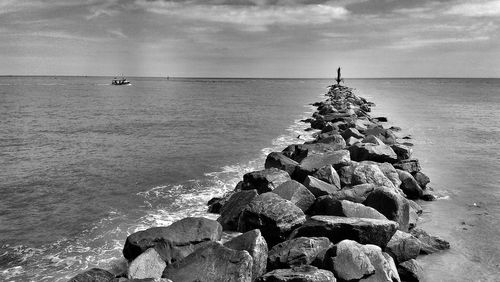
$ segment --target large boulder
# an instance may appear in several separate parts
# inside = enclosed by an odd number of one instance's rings
[[[419,185],[422,189],[425,189],[428,183],[430,183],[430,178],[425,174],[420,171],[413,174],[412,174],[415,179]]]
[[[291,179],[289,174],[285,171],[275,168],[271,168],[247,173],[243,177],[243,182],[242,189],[247,190],[256,189],[259,194],[269,192],[273,190],[281,184]]]
[[[290,174],[291,176],[295,169],[299,164],[295,161],[284,155],[283,153],[279,152],[271,152],[267,157],[265,163],[265,169],[274,168],[275,168],[288,172],[289,176]]]
[[[155,227],[142,231],[137,232],[132,234],[127,237],[123,251],[124,257],[130,261],[134,259],[146,250],[154,247],[158,253],[162,256],[163,260],[169,263],[182,259],[196,249],[196,245],[202,242],[209,241],[217,241],[221,239],[222,231],[222,227],[217,221],[204,218],[193,217],[189,217],[180,220],[166,227]]]
[[[346,143],[344,139],[344,138],[335,131],[331,131],[331,133],[329,134],[321,134],[317,140],[316,139],[316,143],[322,143],[334,145],[340,149],[342,149],[346,147]]]
[[[387,245],[385,251],[393,257],[396,263],[400,263],[408,260],[417,258],[420,252],[420,243],[417,238],[412,235],[408,233],[397,230]]]
[[[345,200],[357,203],[361,203],[365,201],[368,194],[375,190],[375,186],[371,184],[361,184],[363,185],[358,185],[351,188],[345,188],[334,193],[329,195],[318,197],[308,212],[315,214],[321,214],[330,208],[330,206],[335,205],[336,201]]]
[[[396,193],[393,189],[385,187],[379,187],[369,194],[363,204],[371,207],[375,209],[385,216],[387,219],[395,221],[399,224],[399,229],[403,231],[407,231],[409,227],[410,207],[408,201],[402,196]]]
[[[339,168],[350,164],[350,158],[349,151],[345,150],[340,150],[329,153],[319,154],[315,154],[309,155],[301,161],[299,166],[296,169],[293,175],[294,179],[300,182],[303,182],[307,176],[315,174],[318,170],[327,165],[331,165],[335,168]]]
[[[394,164],[393,166],[397,169],[403,170],[412,174],[416,173],[420,171],[421,171],[421,167],[419,163],[418,159],[408,159],[406,160],[402,160]]]
[[[313,266],[307,265],[303,265],[301,266],[293,267],[290,269],[277,269],[265,274],[258,279],[257,282],[336,282],[335,276],[332,272],[325,270],[319,269]]]
[[[397,138],[395,134],[389,129],[385,129],[381,127],[373,127],[371,128],[370,128],[365,131],[365,135],[372,135],[376,137],[386,144],[387,145],[392,145],[396,143]]]
[[[237,229],[239,217],[242,210],[258,195],[257,190],[253,189],[252,190],[240,191],[233,194],[227,201],[221,209],[220,216],[217,220],[222,226],[223,230],[231,230],[233,231]]]
[[[68,282],[108,282],[115,278],[115,276],[111,273],[105,270],[97,268],[93,268],[77,275],[69,280]]]
[[[332,246],[332,245],[328,238],[324,237],[300,237],[283,242],[276,245],[269,251],[268,264],[269,270],[284,268],[289,268],[292,266],[296,266],[306,264],[311,264],[317,260],[321,262],[318,263],[322,266],[322,262],[326,253]]]
[[[355,161],[360,161],[369,160],[379,162],[384,162],[395,163],[397,160],[397,156],[395,152],[394,152],[392,148],[386,145],[381,142],[378,144],[369,143],[365,143],[359,142],[361,143],[356,143],[349,147],[349,151],[351,155],[351,159]]]
[[[417,282],[424,281],[424,271],[423,269],[418,262],[418,261],[414,259],[410,259],[410,260],[400,263],[397,267],[398,272],[402,281],[409,282]]]
[[[174,263],[166,267],[163,273],[163,277],[176,281],[217,281],[252,282],[252,267],[253,265],[252,258],[247,251],[234,250],[215,242],[211,242],[198,249],[182,260]]]
[[[316,197],[332,194],[339,190],[339,188],[333,185],[326,182],[320,180],[312,176],[307,176],[304,182],[305,187]]]
[[[329,238],[332,243],[336,243],[346,239],[353,240],[363,244],[372,244],[385,247],[397,229],[398,225],[395,221],[363,218],[350,218],[334,216],[312,216],[309,220],[300,227],[294,230],[290,236],[290,238],[319,236]]]
[[[377,165],[382,172],[392,183],[396,188],[400,187],[401,183],[398,172],[397,171],[393,166],[392,164],[386,162],[384,163],[373,162],[369,161],[362,162],[364,163],[368,163]]]
[[[418,228],[415,228],[410,231],[410,234],[414,236],[419,240],[420,244],[420,254],[431,254],[437,252],[441,250],[445,250],[450,248],[450,243],[436,236],[432,236],[423,230]]]
[[[408,146],[402,144],[396,143],[398,144],[393,144],[391,147],[396,154],[399,161],[400,160],[406,160],[411,158],[412,154],[412,148]]]
[[[312,143],[308,144],[294,144],[290,145],[281,152],[286,156],[299,163],[305,158],[311,155],[318,154],[331,153],[345,148],[345,144],[338,144],[330,143],[332,144],[322,143]]]
[[[351,181],[352,185],[363,184],[373,184],[377,186],[382,186],[395,188],[393,182],[387,178],[378,165],[374,164],[371,162],[367,162],[363,161],[353,165],[354,168],[352,174],[352,179]]]
[[[369,276],[358,281],[367,282],[401,282],[396,266],[391,256],[386,253],[382,252],[381,248],[377,246],[371,245],[366,245],[363,247],[365,254],[369,257],[372,264],[375,268],[375,272],[374,275]]]
[[[340,180],[339,176],[337,172],[333,167],[332,165],[328,165],[319,169],[311,176],[313,176],[318,179],[333,185],[338,189],[340,190],[341,188]]]
[[[154,248],[150,248],[141,254],[130,263],[128,269],[128,278],[131,279],[159,278],[161,278],[163,271],[166,267],[166,263]]]
[[[398,169],[397,171],[400,179],[402,183],[401,183],[400,187],[402,191],[406,194],[409,199],[419,199],[423,195],[423,191],[422,189],[412,175],[408,172],[401,170]]]
[[[336,276],[344,281],[357,280],[371,275],[375,273],[375,269],[371,262],[369,257],[365,253],[362,245],[355,241],[349,240],[343,240],[337,244],[336,256],[334,258],[333,262],[333,266]]]
[[[284,199],[288,200],[292,202],[304,212],[306,212],[314,202],[316,198],[305,186],[298,182],[294,180],[290,180],[282,184],[272,191],[274,193],[278,195]]]
[[[238,227],[238,232],[246,232],[255,229],[260,229],[269,246],[273,246],[278,243],[285,240],[291,231],[305,222],[306,219],[303,211],[290,201],[284,199],[274,193],[264,193],[254,198],[243,210],[239,218]]]
[[[331,201],[324,201],[323,210],[315,209],[311,209],[310,215],[329,215],[350,217],[361,218],[369,218],[386,220],[387,218],[376,210],[370,207],[365,206],[365,205],[345,200],[335,200]]]
[[[268,254],[268,247],[266,242],[259,229],[254,229],[232,239],[223,245],[231,249],[243,251],[244,250],[248,252],[253,259],[252,274],[252,281],[258,277],[266,273]]]
[[[359,132],[356,128],[349,128],[345,130],[341,133],[341,135],[346,141],[351,137],[358,139],[363,139],[365,136]]]

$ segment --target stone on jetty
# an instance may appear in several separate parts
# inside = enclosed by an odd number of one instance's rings
[[[379,186],[391,187],[395,188],[393,182],[387,178],[378,165],[372,162],[368,162],[364,161],[352,165],[353,168],[352,173],[352,178],[351,183],[352,185],[365,184],[373,184]]]
[[[351,161],[349,151],[345,150],[339,150],[333,152],[321,154],[315,154],[309,155],[302,160],[299,165],[296,169],[293,175],[294,179],[300,182],[303,182],[307,176],[315,174],[318,170],[327,165],[331,165],[335,168],[339,168],[343,166],[349,165]]]
[[[231,249],[243,251],[244,250],[248,252],[253,259],[252,274],[252,281],[266,272],[268,256],[268,247],[266,242],[259,229],[254,229],[232,239],[223,245]]]
[[[397,143],[392,145],[391,146],[391,147],[396,154],[399,161],[404,160],[410,159],[412,155],[412,148],[409,147],[402,144]]]
[[[366,245],[363,247],[365,254],[369,257],[372,264],[375,268],[375,273],[372,275],[358,281],[363,282],[401,282],[395,263],[391,256],[381,251],[380,247],[372,245]]]
[[[150,248],[141,254],[131,262],[128,268],[128,278],[131,279],[159,278],[161,279],[163,271],[166,267],[166,263],[154,248]]]
[[[243,180],[242,189],[247,190],[256,189],[259,194],[269,192],[273,190],[281,184],[291,179],[289,174],[285,171],[275,168],[263,169],[265,170],[256,171],[248,173],[243,176]]]
[[[179,260],[191,253],[195,249],[197,244],[207,241],[217,241],[221,239],[222,231],[221,225],[216,221],[204,218],[189,217],[180,220],[166,227],[155,227],[134,233],[128,236],[123,250],[123,254],[126,259],[130,261],[134,259],[149,248],[155,248],[158,253],[162,256],[163,260],[169,263]]]
[[[401,183],[400,187],[402,191],[406,194],[409,199],[417,199],[421,198],[423,194],[423,190],[422,189],[412,175],[408,172],[401,170],[398,169],[397,172],[402,183]]]
[[[304,182],[304,184],[311,193],[316,197],[332,194],[339,190],[339,188],[338,188],[333,185],[320,180],[316,178],[311,176],[307,176]]]
[[[385,216],[387,219],[395,221],[399,224],[399,229],[403,231],[407,231],[409,226],[410,212],[410,207],[408,201],[402,196],[396,193],[393,189],[385,187],[379,187],[369,194],[366,199],[363,203],[367,206],[369,206],[375,209]]]
[[[223,230],[230,230],[232,231],[237,230],[239,217],[243,209],[258,195],[257,190],[253,189],[251,190],[241,191],[234,193],[224,205],[221,209],[220,216],[217,220],[222,226]]]
[[[295,169],[299,164],[295,161],[284,155],[283,153],[279,152],[271,152],[267,157],[265,163],[265,169],[274,168],[275,168],[288,172],[289,176],[290,174],[291,176]]]
[[[420,171],[415,173],[414,172],[413,176],[419,185],[422,189],[425,189],[428,183],[430,183],[430,178],[426,175]]]
[[[214,281],[252,282],[252,267],[253,265],[252,258],[247,251],[234,250],[227,247],[223,246],[216,242],[211,242],[198,249],[182,260],[169,265],[165,269],[163,273],[163,277],[176,281],[205,281],[209,282]]]
[[[280,269],[274,270],[260,277],[257,282],[319,282],[336,282],[335,276],[332,272],[325,270],[319,269],[313,266],[307,265],[301,265],[303,266],[293,267],[290,269]]]
[[[69,280],[68,282],[108,282],[115,278],[115,276],[111,273],[105,270],[97,268],[93,268],[77,275]]]
[[[311,264],[317,260],[321,266],[326,252],[333,246],[327,237],[300,237],[283,242],[276,245],[269,251],[268,266],[269,270],[284,268],[289,268],[292,266],[297,266],[305,264]]]
[[[365,136],[359,132],[356,128],[349,128],[345,130],[341,133],[341,135],[346,141],[346,143],[349,138],[363,139]]]
[[[385,251],[393,257],[397,264],[408,260],[417,258],[420,252],[420,243],[418,239],[412,235],[408,233],[397,230],[387,245]]]
[[[304,237],[328,237],[333,244],[346,239],[353,240],[363,244],[373,244],[381,247],[385,247],[397,229],[398,225],[395,221],[363,218],[350,218],[334,216],[312,216],[309,220],[300,227],[294,230],[290,236],[290,238]]]
[[[394,167],[397,169],[403,170],[408,172],[412,174],[419,172],[421,169],[418,159],[408,159],[406,160],[402,160],[394,164]]]
[[[329,215],[349,217],[358,218],[369,218],[387,220],[387,218],[376,210],[370,207],[365,206],[365,205],[345,200],[333,200],[328,203],[329,205],[322,210],[312,210],[310,214],[313,215]]]
[[[367,143],[359,142],[361,143],[356,143],[349,147],[349,151],[351,155],[351,159],[355,161],[361,161],[368,160],[378,162],[385,162],[394,163],[397,161],[397,157],[396,153],[392,149],[392,148],[382,143],[380,144]]]
[[[255,229],[260,229],[269,246],[273,246],[278,243],[284,241],[291,231],[305,222],[306,218],[302,210],[290,201],[284,199],[274,193],[269,192],[257,196],[244,208],[239,218],[238,229],[239,232],[246,232]]]
[[[323,181],[333,185],[338,189],[340,190],[341,189],[340,178],[337,172],[333,167],[332,165],[328,165],[321,168],[315,173],[312,175],[316,178]]]
[[[410,260],[400,263],[397,267],[398,272],[402,281],[409,282],[417,282],[424,281],[423,269],[419,263],[414,259],[410,259]]]
[[[317,198],[311,209],[317,210],[321,210],[325,209],[332,204],[332,201],[345,200],[357,203],[361,203],[365,201],[368,194],[375,190],[375,186],[372,184],[363,184],[361,185],[357,185],[353,187],[349,188],[345,188],[334,193],[326,196],[322,196]]]
[[[436,236],[432,236],[423,230],[418,228],[415,228],[411,230],[410,234],[414,236],[419,240],[420,244],[420,254],[431,254],[441,250],[449,249],[450,247],[450,243]]]
[[[294,180],[290,180],[282,184],[272,191],[274,193],[278,195],[284,199],[288,200],[295,204],[298,207],[305,213],[310,207],[314,202],[316,198],[304,185]]]
[[[376,127],[370,128],[365,131],[365,135],[368,136],[368,135],[372,135],[379,139],[380,140],[385,144],[390,146],[391,145],[395,144],[397,138],[395,134],[389,129],[384,129],[383,127],[379,126],[380,127]]]
[[[136,279],[129,279],[125,278],[121,277],[123,278],[116,278],[110,281],[111,282],[173,282],[172,280],[165,278],[154,278]]]
[[[364,246],[355,241],[349,240],[343,240],[337,244],[336,256],[334,257],[333,266],[336,276],[344,281],[357,280],[375,274],[375,268],[372,264],[369,257],[365,253]]]
[[[345,144],[342,146],[338,144],[331,144],[319,143],[309,144],[294,144],[290,145],[283,150],[282,153],[293,160],[300,163],[306,157],[314,154],[318,154],[331,153],[345,148]]]
[[[358,139],[353,137],[348,137],[350,138],[346,139],[346,146],[349,147],[350,147],[355,144],[359,142],[361,142],[362,139]]]

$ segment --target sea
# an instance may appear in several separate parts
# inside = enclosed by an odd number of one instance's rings
[[[124,263],[121,252],[128,234],[155,226],[166,226],[186,216],[202,216],[214,219],[218,216],[207,213],[206,201],[234,188],[245,173],[263,168],[267,153],[281,150],[290,144],[311,140],[313,134],[301,120],[310,117],[315,109],[309,104],[322,100],[333,79],[282,79],[162,78],[130,77],[130,86],[111,86],[111,77],[0,76],[0,281],[64,281],[89,268],[119,269]],[[450,242],[451,250],[417,258],[424,268],[426,281],[498,281],[500,277],[500,136],[500,79],[346,79],[345,84],[355,89],[355,93],[375,103],[372,115],[388,117],[386,125],[402,127],[398,135],[411,137],[415,157],[419,159],[424,172],[431,178],[430,188],[439,198],[433,202],[419,202],[424,209],[418,226]]]

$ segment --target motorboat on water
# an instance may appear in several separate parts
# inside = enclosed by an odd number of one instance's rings
[[[117,78],[115,77],[112,81],[112,85],[129,85],[132,83],[125,78],[126,77]]]

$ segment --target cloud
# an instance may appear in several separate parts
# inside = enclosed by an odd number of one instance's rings
[[[477,37],[465,38],[459,38],[455,37],[445,38],[420,39],[410,38],[405,38],[402,40],[393,44],[389,47],[393,49],[412,49],[433,46],[447,44],[467,43],[470,42],[486,41],[491,38],[487,36],[475,36]]]
[[[233,3],[230,5],[225,5],[225,1],[209,1],[209,3],[218,2],[218,5],[197,4],[197,1],[167,2],[159,1],[153,2],[140,0],[136,3],[146,10],[153,13],[196,21],[202,21],[249,26],[259,30],[268,25],[296,25],[319,24],[328,23],[338,19],[344,19],[349,13],[344,7],[325,4],[303,5],[277,5],[279,1],[237,1],[240,5]],[[277,2],[273,5],[268,5],[267,2]]]
[[[459,4],[452,6],[449,10],[445,11],[445,14],[454,15],[458,15],[470,17],[475,17],[496,16],[500,16],[500,1],[496,0],[492,1],[484,1],[472,3],[465,3]]]

